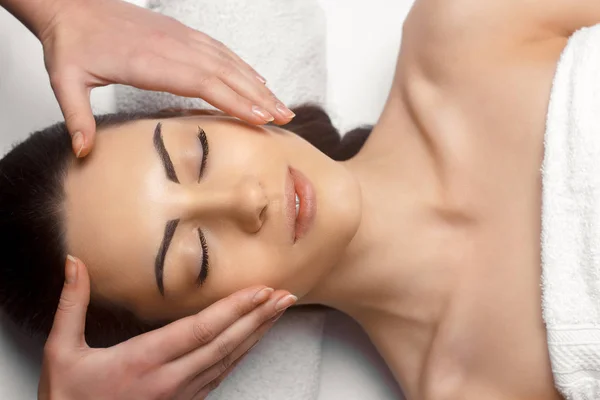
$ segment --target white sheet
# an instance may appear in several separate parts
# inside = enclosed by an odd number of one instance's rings
[[[367,2],[356,0],[320,0],[327,14],[328,26],[328,106],[341,129],[346,130],[360,124],[376,122],[385,102],[392,78],[400,39],[402,23],[413,0],[371,0]],[[6,12],[0,8],[0,119],[2,126],[0,137],[0,152],[4,153],[11,145],[33,131],[60,120],[61,115],[52,93],[43,65],[41,47],[34,37]],[[400,398],[400,391],[377,353],[358,325],[338,312],[331,311],[325,329],[321,385],[319,400],[359,400],[367,399],[388,400]],[[34,399],[36,395],[41,347],[24,338],[5,320],[0,325],[0,399]],[[95,112],[110,112],[113,106],[110,87],[94,90],[92,97]]]

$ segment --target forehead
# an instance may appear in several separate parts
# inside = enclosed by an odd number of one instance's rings
[[[125,284],[139,295],[153,296],[154,276],[153,270],[154,258],[164,225],[164,221],[160,213],[165,187],[168,183],[152,141],[156,121],[144,120],[110,128],[98,133],[94,150],[86,159],[70,168],[65,183],[66,199],[65,203],[67,244],[68,251],[84,260],[91,274],[94,288],[113,298],[123,293]]]

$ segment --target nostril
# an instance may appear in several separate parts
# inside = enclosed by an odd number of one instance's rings
[[[254,178],[249,176],[244,179],[241,183],[240,190],[238,192],[239,199],[237,203],[242,216],[247,226],[246,228],[249,232],[256,233],[262,228],[263,223],[267,216],[267,211],[269,202],[261,182]]]
[[[259,214],[259,220],[262,222],[264,222],[266,215],[267,208],[267,204],[265,204],[262,208]]]

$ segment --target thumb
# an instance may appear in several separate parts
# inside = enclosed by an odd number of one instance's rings
[[[82,347],[86,346],[84,334],[87,308],[89,304],[90,296],[90,286],[89,277],[85,265],[79,260],[69,255],[67,258],[65,269],[65,281],[61,296],[55,316],[53,326],[48,339],[50,341],[59,342],[61,346],[78,347]]]
[[[96,126],[90,102],[90,89],[81,84],[77,79],[62,79],[53,89],[65,120],[66,125],[72,139],[72,147],[74,154],[78,157],[85,157],[92,149],[95,137]]]

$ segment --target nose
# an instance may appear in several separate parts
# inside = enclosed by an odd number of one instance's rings
[[[236,181],[197,185],[192,189],[188,208],[190,217],[195,218],[225,219],[232,220],[248,233],[257,233],[261,228],[265,219],[268,203],[268,199],[260,182],[254,176],[245,176]]]

